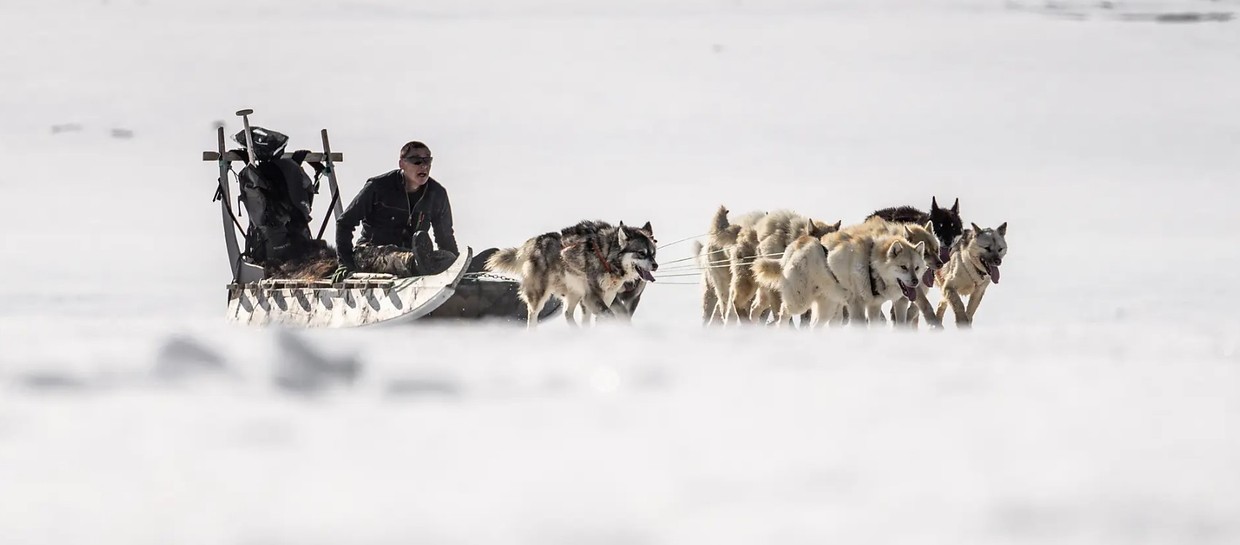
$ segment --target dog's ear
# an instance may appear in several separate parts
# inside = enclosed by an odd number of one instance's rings
[[[894,259],[900,256],[904,248],[905,244],[902,240],[896,240],[890,247],[888,251],[888,259]]]
[[[1005,237],[1006,235],[1006,230],[1007,224],[1008,223],[1004,222],[997,228],[995,230],[998,234]]]
[[[959,215],[959,200],[957,197],[951,209],[951,212],[956,215]]]
[[[971,227],[974,233],[974,236],[980,235],[982,231],[982,227],[981,229],[976,223],[970,223]]]
[[[935,234],[934,226],[932,221],[927,221],[927,223],[923,226],[931,235]]]
[[[926,243],[922,241],[916,244],[913,248],[915,254],[920,255],[924,255]]]
[[[621,247],[625,246],[627,242],[627,238],[623,221],[621,221],[617,230],[619,244]]]
[[[937,210],[940,208],[938,207],[936,197],[932,196],[932,204],[931,209],[932,211]]]
[[[838,231],[841,228],[842,224],[842,218],[841,220],[837,220],[833,225],[834,230]]]
[[[651,224],[648,220],[643,226],[641,229],[642,230],[651,235],[653,235],[653,232]]]

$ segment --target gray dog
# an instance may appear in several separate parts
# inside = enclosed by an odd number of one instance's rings
[[[652,272],[659,268],[655,258],[656,244],[649,221],[641,228],[628,227],[621,222],[617,227],[600,221],[584,221],[560,231],[543,234],[527,240],[521,247],[501,249],[486,262],[490,271],[520,276],[521,286],[520,295],[532,316],[527,325],[532,328],[538,323],[534,317],[552,295],[564,299],[566,320],[576,325],[573,315],[579,302],[584,310],[583,324],[592,315],[629,317],[644,286],[641,282],[654,282]],[[629,297],[616,301],[622,292],[630,293]]]

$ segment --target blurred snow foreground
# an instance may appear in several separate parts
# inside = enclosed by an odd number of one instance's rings
[[[1240,338],[1170,327],[1002,328],[936,335],[842,330],[827,336],[753,330],[723,331],[638,326],[597,328],[569,336],[548,329],[533,334],[511,328],[306,332],[206,329],[165,339],[155,350],[128,350],[77,359],[6,361],[0,426],[1,534],[14,544],[91,540],[108,543],[386,543],[412,541],[479,543],[741,543],[843,539],[898,543],[1230,543],[1239,535],[1240,473],[1234,461],[1240,449]]]
[[[1106,13],[1232,12],[1236,2],[1041,3],[952,0],[583,3],[555,0],[453,3],[311,0],[295,11],[275,2],[29,1],[3,3],[0,62],[0,142],[5,152],[0,309],[0,544],[563,544],[936,543],[1225,544],[1240,542],[1240,323],[1235,314],[1240,241],[1235,229],[1240,36],[1232,20],[1177,25],[1109,17]],[[214,146],[210,124],[245,104],[265,114],[264,123],[307,141],[326,125],[347,160],[340,169],[346,197],[367,177],[394,167],[398,144],[421,137],[436,151],[435,176],[449,186],[462,244],[504,247],[584,218],[652,224],[661,241],[700,234],[720,203],[738,212],[788,207],[847,225],[882,207],[959,197],[966,222],[1011,225],[1003,285],[993,287],[972,332],[792,331],[699,328],[696,286],[660,281],[648,289],[632,326],[570,330],[558,319],[533,333],[510,327],[407,327],[312,332],[228,327],[223,321],[227,277],[211,168],[197,154]],[[684,244],[660,250],[660,262],[687,257]],[[281,55],[250,56],[257,44]],[[1044,16],[1076,9],[1090,17]]]

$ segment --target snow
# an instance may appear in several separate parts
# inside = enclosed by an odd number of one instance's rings
[[[1055,2],[959,0],[675,0],[590,3],[562,0],[217,2],[25,0],[0,4],[0,189],[0,222],[0,544],[568,543],[1235,543],[1240,535],[1240,318],[1234,313],[1240,250],[1233,217],[1240,144],[1240,38],[1235,21],[1173,24],[1120,21],[1122,13],[1240,11],[1236,1]],[[876,208],[959,198],[966,222],[1010,225],[1003,281],[989,290],[972,332],[703,330],[694,276],[675,276],[688,242],[660,249],[661,280],[647,290],[633,326],[572,330],[556,319],[533,333],[507,327],[419,327],[302,332],[243,329],[223,323],[227,266],[213,182],[214,121],[238,131],[235,109],[255,108],[254,122],[292,135],[294,147],[318,148],[318,129],[330,129],[347,199],[367,177],[392,169],[400,143],[423,139],[437,156],[433,175],[449,187],[461,244],[502,247],[585,218],[652,224],[664,243],[701,234],[719,203],[738,211],[792,207],[828,221],[858,222]]]

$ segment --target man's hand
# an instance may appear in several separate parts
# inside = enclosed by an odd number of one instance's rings
[[[350,268],[342,265],[331,275],[331,284],[337,284],[342,283],[346,279],[351,276],[354,271]]]

